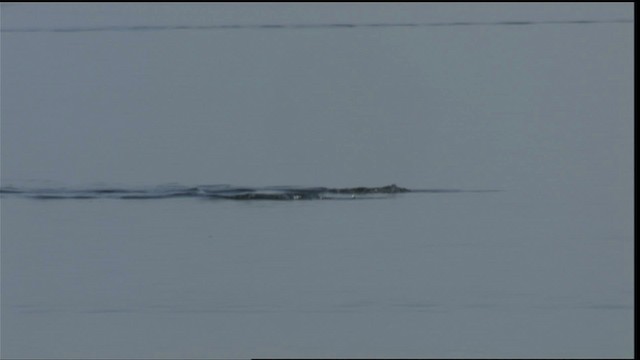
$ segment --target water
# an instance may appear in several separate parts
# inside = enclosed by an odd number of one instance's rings
[[[0,189],[0,194],[43,200],[82,199],[126,199],[130,200],[159,199],[186,197],[224,200],[315,200],[366,199],[381,198],[403,193],[445,193],[468,192],[490,192],[499,190],[426,189],[407,189],[394,184],[377,187],[362,187],[340,188],[314,187],[273,186],[265,187],[248,187],[225,185],[182,186],[174,184],[169,185],[141,188],[82,188],[78,189],[68,188],[22,188],[14,186],[7,186]]]
[[[3,199],[3,347],[7,354],[60,357],[204,357],[301,356],[330,357],[418,357],[423,354],[448,357],[520,357],[625,356],[632,347],[632,240],[619,231],[629,225],[606,215],[616,206],[598,201],[530,201],[510,192],[472,193],[399,194],[389,198],[366,201],[223,201],[183,198],[140,201],[113,199],[42,201],[17,198]]]
[[[634,351],[633,215],[633,7],[624,5],[556,4],[495,5],[251,5],[12,5],[2,5],[1,354],[3,358],[236,358],[269,357],[630,358]]]

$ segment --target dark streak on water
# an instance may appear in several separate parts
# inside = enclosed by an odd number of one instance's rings
[[[340,188],[282,186],[262,187],[240,187],[228,185],[217,185],[183,186],[175,185],[128,189],[122,188],[83,188],[79,189],[63,188],[49,188],[31,189],[9,186],[0,188],[0,195],[5,196],[17,196],[25,198],[45,200],[76,199],[131,199],[135,200],[175,198],[184,197],[212,199],[251,200],[283,200],[366,199],[383,197],[403,193],[448,193],[471,192],[493,192],[499,190],[426,189],[413,190],[397,186],[394,184],[380,187],[362,187]]]
[[[606,20],[589,19],[585,20],[546,20],[480,22],[471,21],[459,22],[438,22],[416,23],[336,23],[314,24],[253,24],[201,25],[149,25],[107,26],[52,27],[10,28],[0,29],[4,33],[21,33],[38,32],[61,33],[86,32],[118,32],[141,31],[212,30],[234,30],[241,29],[264,30],[293,29],[316,29],[331,28],[336,29],[402,27],[440,27],[463,26],[518,26],[541,25],[578,25],[624,23],[634,23],[634,19],[610,19]]]

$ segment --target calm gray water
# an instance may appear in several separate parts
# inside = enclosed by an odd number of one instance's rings
[[[74,4],[1,5],[1,155],[1,357],[10,358],[447,357],[513,357],[620,358],[634,356],[633,197],[633,5],[619,4],[279,4]],[[427,192],[372,191],[351,193],[331,190],[390,185]]]

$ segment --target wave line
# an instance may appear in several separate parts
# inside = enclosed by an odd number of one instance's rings
[[[4,197],[9,196],[43,200],[54,200],[113,199],[134,200],[180,198],[194,198],[240,200],[321,200],[330,199],[334,200],[383,198],[404,193],[449,193],[472,192],[492,192],[497,190],[428,189],[413,190],[392,184],[379,187],[362,187],[340,188],[282,186],[260,187],[240,187],[228,185],[216,185],[182,186],[177,185],[130,189],[118,188],[81,188],[77,189],[67,188],[21,188],[12,186],[0,187],[0,196]]]
[[[634,23],[634,19],[584,19],[582,20],[543,20],[509,21],[480,22],[474,21],[407,23],[337,23],[303,24],[252,24],[204,25],[166,25],[100,26],[56,27],[6,28],[0,29],[1,33],[40,33],[44,32],[53,33],[98,32],[160,31],[167,31],[190,30],[194,31],[213,30],[238,30],[242,29],[257,30],[264,30],[293,29],[299,30],[308,29],[324,29],[383,28],[436,27],[469,26],[520,26],[543,25],[579,25],[602,24],[619,24]]]

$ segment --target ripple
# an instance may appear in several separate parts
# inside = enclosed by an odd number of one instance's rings
[[[15,186],[0,187],[0,196],[6,197],[11,196],[39,200],[80,200],[103,199],[141,200],[176,198],[194,198],[232,200],[276,200],[280,201],[295,200],[345,200],[385,198],[399,194],[412,193],[450,193],[473,192],[493,192],[498,190],[427,189],[409,189],[392,184],[378,187],[367,187],[363,186],[343,188],[313,187],[285,186],[251,187],[224,185],[213,185],[185,186],[177,185],[140,188],[112,188],[108,187],[92,188],[70,188],[66,187],[46,188],[23,188]]]
[[[535,20],[513,21],[511,20],[486,22],[474,21],[425,22],[403,23],[346,23],[286,24],[220,24],[198,25],[156,25],[92,26],[64,27],[41,27],[19,28],[4,28],[0,30],[3,33],[36,33],[40,32],[53,33],[104,32],[129,32],[170,31],[239,30],[294,30],[317,29],[345,29],[368,28],[406,28],[429,27],[466,27],[489,26],[520,26],[553,25],[581,25],[604,24],[634,24],[634,19],[578,19],[576,20]]]

